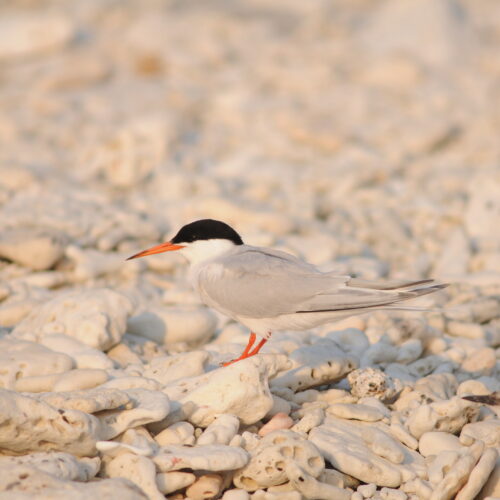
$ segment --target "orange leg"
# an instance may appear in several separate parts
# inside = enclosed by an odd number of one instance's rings
[[[256,339],[255,333],[251,332],[247,345],[241,355],[237,358],[225,363],[222,363],[222,366],[227,366],[238,361],[242,360],[257,354],[265,343],[267,342],[267,339],[262,339],[252,351],[251,349]]]
[[[261,339],[259,343],[257,345],[248,355],[248,357],[253,356],[259,353],[260,350],[267,341],[269,339],[263,338],[265,339]]]

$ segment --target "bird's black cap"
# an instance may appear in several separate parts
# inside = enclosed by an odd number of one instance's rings
[[[193,242],[199,240],[222,239],[226,239],[231,241],[236,245],[242,245],[243,241],[237,232],[227,224],[223,222],[211,219],[201,219],[193,222],[182,227],[174,237],[172,238],[171,243],[178,244]]]

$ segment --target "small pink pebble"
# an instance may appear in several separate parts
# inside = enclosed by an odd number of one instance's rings
[[[281,412],[276,414],[259,430],[258,434],[262,437],[273,431],[283,429],[287,429],[294,425],[293,419],[286,414]]]

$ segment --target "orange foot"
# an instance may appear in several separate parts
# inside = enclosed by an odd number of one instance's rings
[[[256,339],[256,335],[252,332],[250,335],[247,345],[242,353],[239,357],[228,362],[222,363],[220,365],[224,367],[232,364],[236,362],[250,357],[256,355],[267,341],[267,339],[261,339],[255,348],[252,351],[251,349]]]

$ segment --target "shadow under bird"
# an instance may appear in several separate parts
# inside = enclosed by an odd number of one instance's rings
[[[127,260],[170,251],[178,251],[190,261],[189,280],[205,304],[248,327],[251,333],[247,345],[241,355],[224,366],[257,354],[275,330],[305,330],[349,316],[377,309],[412,309],[399,306],[401,302],[434,292],[448,286],[429,279],[416,281],[394,280],[390,281],[358,279],[354,277],[319,271],[316,267],[288,253],[267,248],[245,245],[238,233],[226,223],[210,219],[202,219],[183,226],[171,240],[133,255]]]

